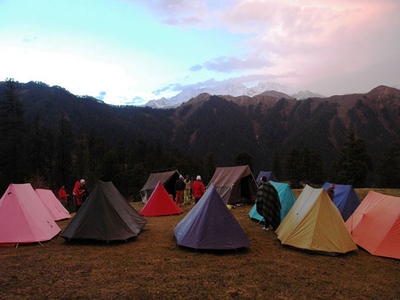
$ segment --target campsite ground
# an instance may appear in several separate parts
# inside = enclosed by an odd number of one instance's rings
[[[250,247],[236,251],[197,251],[177,246],[173,229],[186,214],[192,206],[183,207],[184,213],[178,216],[148,217],[148,223],[138,237],[128,242],[107,244],[103,243],[67,243],[59,236],[41,246],[37,244],[26,245],[16,248],[0,248],[0,299],[26,299],[64,298],[84,299],[88,298],[111,299],[303,299],[400,299],[400,260],[373,256],[361,249],[355,252],[335,257],[306,252],[281,245],[273,232],[261,230],[262,225],[248,219],[248,213],[252,206],[247,205],[231,210],[253,244]],[[379,190],[375,191],[400,197],[400,190]],[[355,190],[362,200],[370,189]],[[139,212],[144,205],[140,203],[132,203],[133,207]],[[70,220],[58,222],[63,230]],[[296,198],[301,190],[294,190]]]

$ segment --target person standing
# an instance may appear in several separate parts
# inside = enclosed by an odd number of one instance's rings
[[[196,178],[196,180],[193,184],[192,187],[193,193],[195,200],[195,205],[198,202],[205,192],[204,187],[204,185],[201,180],[201,176],[199,174]]]
[[[80,182],[80,186],[81,184],[80,189],[82,190],[81,201],[82,205],[85,202],[89,194],[89,192],[87,188],[86,183],[84,179],[81,179]]]
[[[191,187],[192,183],[190,179],[189,175],[186,175],[186,177],[184,181],[185,185],[184,196],[184,205],[190,205],[190,201]]]
[[[266,176],[262,176],[261,183],[258,189],[256,199],[256,208],[258,213],[264,218],[265,222],[263,229],[268,231],[270,226],[275,230],[279,226],[281,218],[280,210],[281,212],[281,206],[278,193],[277,192],[273,185],[268,182]]]
[[[182,206],[183,191],[185,190],[185,184],[183,180],[183,176],[181,174],[175,185],[176,199],[176,201],[177,205]]]
[[[82,193],[85,191],[80,188],[81,186],[80,182],[78,180],[75,184],[73,191],[73,198],[76,210],[77,213],[82,204]]]
[[[59,191],[59,199],[62,204],[65,208],[67,208],[68,202],[68,198],[69,194],[66,193],[65,186],[63,183]]]

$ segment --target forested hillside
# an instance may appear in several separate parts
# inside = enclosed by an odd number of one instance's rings
[[[126,197],[136,194],[152,170],[176,168],[184,175],[202,175],[207,184],[216,166],[227,166],[237,164],[249,164],[256,176],[259,170],[274,170],[280,180],[289,180],[295,185],[302,180],[310,180],[316,183],[327,181],[365,186],[376,185],[399,188],[400,160],[400,90],[381,86],[368,93],[308,99],[299,101],[279,94],[267,93],[251,97],[244,96],[238,97],[201,94],[175,109],[166,110],[127,106],[112,106],[90,97],[77,97],[60,87],[32,82],[22,84],[9,80],[0,84],[0,135],[1,139],[0,186],[3,192],[10,182],[29,182],[54,189],[64,182],[70,188],[77,179],[84,178],[93,186],[97,180],[112,180]]]

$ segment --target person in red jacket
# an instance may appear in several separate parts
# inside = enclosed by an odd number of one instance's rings
[[[67,194],[65,189],[65,185],[62,185],[59,191],[59,199],[61,203],[62,203],[65,208],[67,208],[67,206],[68,198],[66,198],[70,195],[68,194]]]
[[[195,204],[196,204],[205,192],[204,187],[204,185],[201,180],[201,176],[199,174],[196,178],[196,181],[193,183],[192,188],[195,200]]]
[[[84,191],[84,190],[81,189],[81,183],[78,181],[77,181],[73,190],[73,193],[74,203],[76,207],[76,211],[77,213],[82,204],[82,195]]]

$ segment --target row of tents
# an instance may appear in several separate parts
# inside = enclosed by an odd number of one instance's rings
[[[282,207],[282,221],[276,232],[282,244],[302,249],[327,253],[344,253],[358,249],[356,243],[373,254],[400,259],[400,198],[370,192],[361,204],[357,196],[351,186],[336,185],[334,202],[331,201],[324,188],[318,190],[307,185],[297,200],[287,184],[270,181],[278,191]],[[243,230],[227,207],[229,201],[242,201],[252,192],[245,178],[256,181],[247,168],[239,167],[238,169],[228,168],[228,172],[224,174],[223,170],[217,170],[203,197],[180,222],[174,230],[178,245],[199,249],[233,249],[249,246],[250,242]],[[100,182],[61,235],[64,239],[88,239],[109,241],[116,240],[125,240],[138,235],[147,222],[143,216],[170,215],[183,212],[171,198],[167,189],[160,180],[153,190],[141,212],[137,213],[115,187],[112,183]],[[6,192],[0,200],[0,244],[13,243],[20,243],[49,240],[61,231],[39,197],[42,192],[38,190],[34,191],[29,183],[22,185],[10,185]],[[262,217],[254,213],[254,206],[249,213],[249,217],[262,222]],[[27,232],[35,232],[36,236],[28,239],[24,237]],[[28,226],[39,228],[34,230]],[[54,199],[59,203],[53,194]]]

